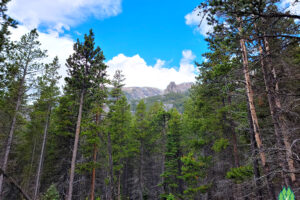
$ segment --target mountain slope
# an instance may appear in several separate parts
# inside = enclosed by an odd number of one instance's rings
[[[191,82],[182,83],[177,85],[176,84],[175,82],[170,82],[166,89],[165,90],[157,89],[159,88],[147,87],[125,87],[122,89],[129,102],[133,100],[137,100],[144,99],[150,97],[167,94],[170,93],[183,93],[189,90],[191,87],[193,83]]]

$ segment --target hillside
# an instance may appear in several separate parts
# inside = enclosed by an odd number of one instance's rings
[[[172,108],[176,108],[180,113],[183,113],[184,107],[184,103],[188,98],[189,93],[190,92],[186,91],[182,93],[175,93],[173,92],[161,95],[158,95],[150,97],[144,98],[144,102],[145,102],[147,108],[148,108],[156,102],[162,102],[166,110],[168,110]],[[130,101],[131,109],[132,112],[135,112],[137,104],[139,103],[140,99],[138,100],[132,100]]]

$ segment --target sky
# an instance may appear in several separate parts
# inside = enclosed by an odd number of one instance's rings
[[[199,29],[198,25],[201,18],[193,11],[200,1],[193,0],[184,2],[176,0],[98,0],[11,0],[8,6],[8,14],[19,22],[18,28],[13,30],[11,38],[16,41],[24,34],[29,32],[32,28],[37,28],[39,32],[39,39],[42,44],[42,48],[48,50],[49,62],[56,55],[59,57],[61,65],[60,73],[63,77],[67,76],[65,61],[73,51],[73,44],[78,37],[81,41],[84,35],[92,28],[95,34],[96,45],[100,46],[103,51],[106,58],[105,62],[109,66],[108,73],[111,77],[117,69],[121,69],[126,78],[125,82],[126,86],[155,87],[162,89],[166,88],[169,82],[174,81],[178,83],[194,81],[197,72],[194,61],[202,61],[202,55],[206,50],[206,44],[204,40],[206,27]],[[63,84],[63,78],[60,83]]]
[[[73,51],[73,44],[77,38],[81,39],[92,28],[95,34],[96,43],[103,51],[106,58],[105,62],[109,66],[108,73],[111,77],[118,68],[125,74],[125,86],[154,87],[164,89],[172,81],[178,83],[195,81],[197,70],[194,63],[203,61],[202,54],[208,49],[204,38],[211,29],[204,20],[199,28],[198,24],[201,19],[196,8],[200,0],[191,0],[187,1],[173,0],[11,0],[8,6],[8,14],[19,22],[18,28],[13,30],[11,38],[15,40],[32,29],[37,28],[40,35],[39,39],[42,44],[42,48],[48,50],[49,62],[55,55],[59,57],[61,65],[60,73],[63,77],[67,76],[65,61]],[[283,0],[285,7],[292,0]],[[60,83],[63,84],[63,78]]]

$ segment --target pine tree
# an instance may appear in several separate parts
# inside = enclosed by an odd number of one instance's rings
[[[24,98],[26,91],[30,89],[35,82],[34,78],[35,74],[44,66],[40,63],[40,59],[45,58],[45,52],[40,49],[40,43],[37,41],[38,35],[36,30],[32,30],[31,32],[21,37],[21,40],[15,44],[13,51],[10,52],[9,57],[10,63],[7,67],[6,71],[6,75],[10,77],[10,84],[9,92],[15,96],[13,102],[15,103],[14,110],[11,115],[13,115],[10,128],[2,166],[2,170],[6,171],[10,151],[12,143],[13,136],[15,131],[17,118],[19,113],[20,107]],[[2,193],[3,177],[4,176],[0,176],[0,194]]]
[[[181,144],[182,124],[181,117],[177,110],[170,110],[170,119],[167,126],[169,126],[166,140],[166,144],[165,161],[164,165],[165,171],[160,175],[164,177],[164,181],[162,184],[165,188],[165,194],[160,195],[165,198],[170,194],[176,195],[176,198],[181,198],[183,193],[183,181],[181,175],[182,175],[181,170],[182,164],[181,160],[182,154]]]
[[[74,177],[75,173],[76,158],[78,147],[79,138],[81,122],[82,118],[82,113],[85,97],[88,98],[91,93],[93,88],[97,88],[100,84],[104,82],[104,78],[106,71],[107,66],[103,63],[104,59],[105,59],[103,53],[99,47],[95,48],[94,35],[93,31],[91,29],[89,35],[85,35],[83,43],[78,40],[74,45],[74,53],[67,60],[67,64],[69,76],[65,79],[67,83],[67,87],[69,87],[72,92],[77,95],[79,104],[78,116],[77,119],[75,137],[71,166],[69,185],[67,196],[68,200],[72,199]]]
[[[150,170],[153,173],[150,173],[151,177],[146,176],[146,180],[153,180],[147,184],[147,188],[149,192],[149,198],[158,199],[159,195],[165,193],[165,188],[163,184],[159,184],[164,182],[164,177],[159,175],[164,174],[165,168],[165,160],[166,142],[168,127],[168,122],[170,118],[170,113],[164,109],[163,103],[155,102],[149,109],[147,113],[147,121],[149,122],[147,133],[148,131],[145,148],[148,155],[146,159],[146,166],[151,166]],[[160,189],[151,190],[151,188],[157,188],[154,186],[161,186]],[[155,178],[152,177],[157,177]]]
[[[6,69],[5,62],[6,57],[7,59],[7,54],[10,50],[11,49],[11,45],[9,39],[10,32],[9,29],[10,27],[15,28],[16,28],[17,24],[17,22],[6,14],[7,10],[7,5],[10,0],[2,0],[0,3],[0,21],[1,19],[0,25],[1,29],[0,30],[0,97],[2,97],[4,91],[3,90],[6,86],[7,82],[5,80],[5,67]]]
[[[42,172],[42,168],[44,160],[47,138],[48,130],[50,125],[51,111],[52,109],[55,105],[57,101],[57,97],[59,94],[59,89],[57,85],[60,78],[58,74],[59,65],[57,56],[55,57],[52,63],[46,65],[44,75],[40,77],[38,82],[40,97],[37,103],[37,104],[41,104],[41,107],[44,107],[45,116],[44,118],[45,120],[45,124],[42,143],[41,150],[39,158],[39,162],[37,170],[36,177],[34,195],[34,199],[37,199],[38,197],[40,185],[40,181]]]
[[[124,77],[121,73],[121,71],[117,70],[112,81],[113,88],[110,93],[109,111],[105,122],[106,124],[108,156],[109,160],[109,183],[110,189],[109,194],[109,198],[116,199],[114,198],[121,199],[121,177],[124,165],[125,159],[127,157],[128,137],[130,130],[131,115],[130,111],[130,107],[127,102],[126,98],[122,91]]]
[[[138,191],[139,199],[143,199],[145,195],[147,195],[145,191],[144,168],[145,163],[145,149],[147,137],[147,134],[148,124],[146,120],[146,106],[143,100],[142,100],[138,103],[135,115],[134,128],[134,132],[137,143],[137,151],[139,155],[137,155],[138,159]]]
[[[57,83],[60,77],[57,71],[59,67],[58,60],[56,57],[51,64],[46,64],[41,76],[36,79],[38,79],[36,88],[36,92],[32,95],[36,97],[36,98],[32,105],[29,106],[30,113],[29,114],[30,120],[26,125],[26,129],[20,133],[19,132],[18,138],[23,142],[17,146],[18,157],[17,158],[19,164],[23,166],[22,169],[23,173],[22,180],[25,189],[29,192],[33,191],[34,196],[36,198],[39,192],[38,190],[40,183],[40,179],[42,175],[42,169],[44,158],[45,153],[48,130],[50,126],[51,111],[56,105],[57,101],[57,97],[59,94],[59,89]]]

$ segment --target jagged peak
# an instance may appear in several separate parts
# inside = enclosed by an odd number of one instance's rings
[[[191,88],[191,86],[194,84],[191,82],[185,82],[177,85],[173,80],[172,82],[170,82],[166,89],[164,91],[165,94],[170,93],[181,93],[186,91]]]

